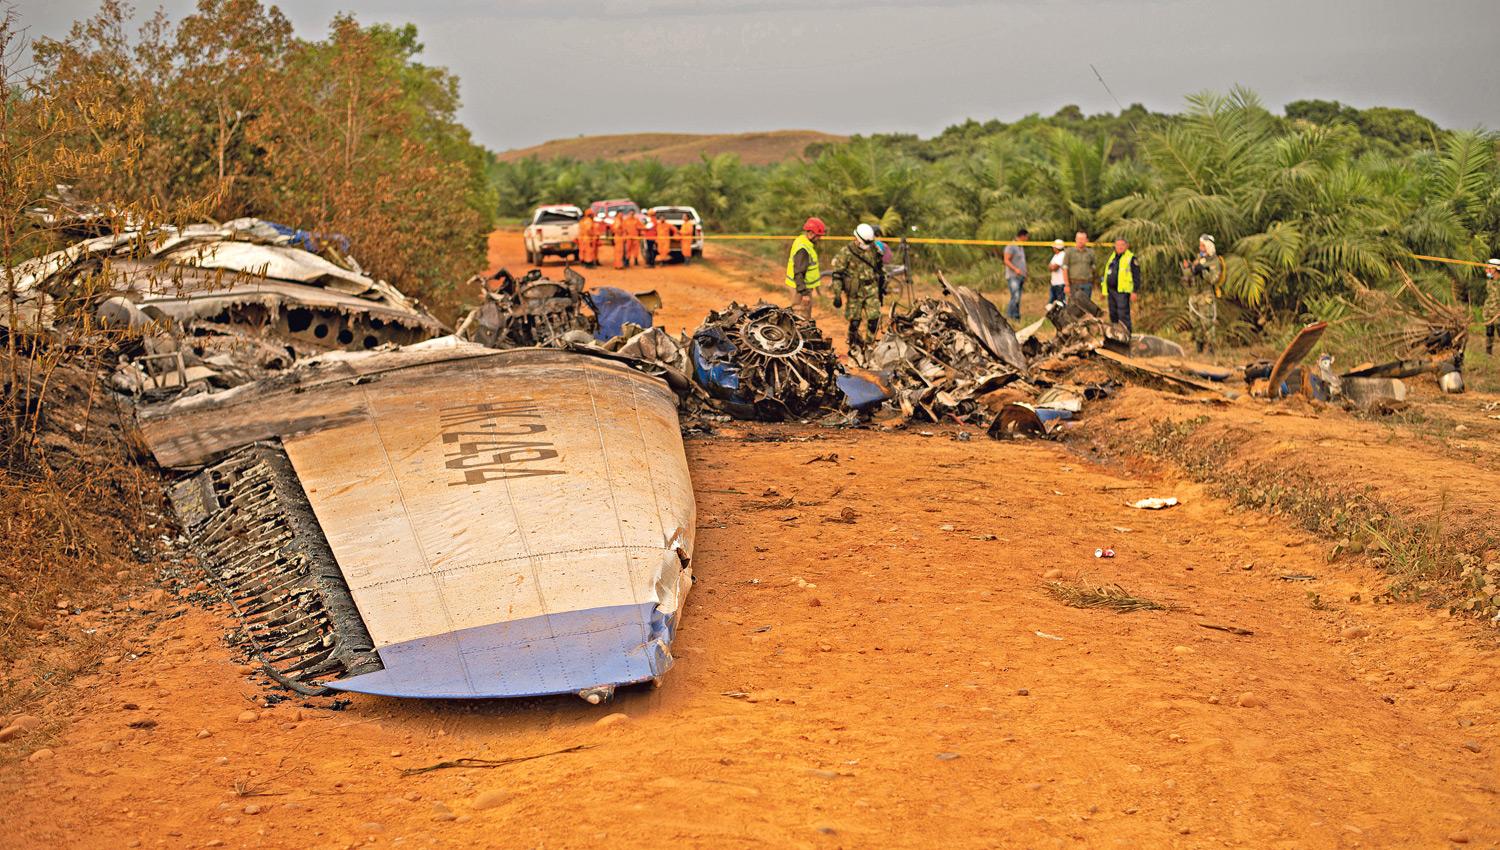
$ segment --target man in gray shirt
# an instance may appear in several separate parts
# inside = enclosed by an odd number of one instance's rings
[[[1079,230],[1076,235],[1075,244],[1065,250],[1064,256],[1067,272],[1070,301],[1083,300],[1092,302],[1093,287],[1098,284],[1095,274],[1094,256],[1089,246],[1088,236],[1085,231]]]
[[[1029,234],[1028,229],[1022,228],[1017,232],[1016,243],[1005,246],[1002,257],[1006,270],[1006,277],[1011,297],[1005,314],[1010,318],[1016,320],[1021,319],[1021,292],[1027,276],[1027,264],[1024,247],[1018,243],[1028,240]]]

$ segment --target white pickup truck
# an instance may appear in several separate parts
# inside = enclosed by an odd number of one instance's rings
[[[581,208],[573,205],[545,205],[535,208],[529,223],[524,230],[523,237],[528,263],[540,267],[547,255],[571,257],[574,262],[578,261],[579,248],[578,239],[578,224],[582,216]]]
[[[691,257],[701,257],[703,252],[703,230],[701,217],[695,208],[690,206],[658,206],[650,208],[650,212],[659,218],[663,218],[669,221],[680,230],[685,227],[692,227]],[[680,253],[680,245],[674,242],[673,253]]]

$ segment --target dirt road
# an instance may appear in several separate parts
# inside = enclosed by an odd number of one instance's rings
[[[591,286],[611,286],[637,293],[655,289],[663,295],[663,309],[655,316],[656,323],[675,335],[681,332],[693,333],[710,310],[723,309],[732,299],[748,305],[763,300],[782,305],[789,304],[791,290],[783,285],[784,270],[731,245],[710,242],[706,256],[686,264],[669,264],[654,268],[634,266],[624,270],[613,269],[611,247],[602,248],[603,262],[596,268],[578,268]],[[527,269],[524,247],[518,233],[499,231],[491,235],[489,246],[490,273],[504,266],[517,273]],[[834,340],[842,353],[846,337],[845,324],[827,297],[815,299],[814,315],[822,332]],[[561,277],[563,262],[550,257],[542,268],[546,274]]]
[[[571,697],[507,702],[423,703],[357,696],[338,712],[325,699],[260,707],[267,692],[220,641],[231,625],[222,615],[170,599],[135,599],[155,613],[102,620],[115,655],[34,712],[45,730],[0,751],[6,847],[804,847],[1494,847],[1500,840],[1500,702],[1494,634],[1415,605],[1373,605],[1384,578],[1354,561],[1327,562],[1328,545],[1278,521],[1236,512],[1184,481],[1099,467],[1069,444],[992,441],[946,428],[888,433],[742,424],[687,444],[700,506],[694,587],[675,648],[679,661],[659,689],[636,689],[597,709]],[[763,292],[751,267],[724,262],[647,272],[593,273],[589,281],[662,292],[668,328],[692,327],[706,309]],[[1087,576],[1174,608],[1121,614],[1063,606],[1045,591],[1049,579]],[[530,756],[528,762],[402,775],[404,770],[464,758],[500,760]],[[1174,495],[1184,504],[1159,513],[1131,509],[1130,499]],[[496,240],[497,261],[520,265],[519,241]]]

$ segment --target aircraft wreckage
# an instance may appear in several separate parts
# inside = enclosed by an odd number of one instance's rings
[[[365,274],[348,254],[309,234],[256,219],[170,230],[97,236],[16,269],[33,334],[60,334],[59,327],[110,334],[119,356],[115,387],[136,397],[141,435],[161,466],[182,475],[170,488],[171,501],[201,563],[242,624],[239,637],[270,677],[301,694],[341,690],[410,697],[501,697],[572,692],[599,702],[618,686],[657,679],[672,665],[670,646],[691,580],[695,504],[679,427],[677,397],[663,380],[611,359],[562,349],[508,348],[599,325],[558,307],[581,293],[581,286],[527,287],[522,312],[529,339],[491,339],[506,351],[447,335],[443,325],[392,287]],[[627,295],[609,319],[651,322],[639,300]]]
[[[943,295],[892,308],[887,330],[855,367],[841,364],[815,324],[777,306],[731,304],[677,338],[651,323],[657,295],[596,287],[569,269],[555,281],[536,271],[476,278],[482,301],[454,334],[397,289],[366,274],[338,240],[254,219],[153,232],[101,235],[12,269],[19,295],[6,333],[105,333],[118,357],[112,385],[135,398],[140,431],[161,467],[179,474],[169,496],[199,560],[240,621],[240,639],[269,676],[296,692],[356,691],[403,697],[502,697],[568,693],[599,702],[623,685],[659,679],[672,665],[671,646],[691,582],[696,505],[680,431],[719,419],[797,420],[893,428],[914,420],[979,425],[995,438],[1058,435],[1083,405],[1132,380],[1176,392],[1219,394],[1231,370],[1181,361],[1181,348],[1159,337],[1134,336],[1086,302],[1051,305],[1047,317],[1057,333],[1040,339],[1042,321],[1016,332],[981,294],[940,280]],[[1327,384],[1326,375],[1298,367],[1323,329],[1313,325],[1247,385],[1273,397]]]
[[[663,382],[618,363],[565,351],[531,349],[495,350],[449,338],[388,351],[316,361],[276,379],[142,409],[139,416],[144,437],[163,467],[203,470],[174,486],[171,499],[249,632],[254,652],[279,681],[298,690],[321,687],[406,697],[490,697],[569,693],[605,697],[615,686],[658,678],[671,664],[670,644],[689,585],[695,506],[672,392]]]

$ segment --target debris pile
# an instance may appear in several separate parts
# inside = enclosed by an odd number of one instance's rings
[[[440,335],[445,327],[391,285],[364,274],[340,237],[323,237],[259,219],[247,218],[227,222],[114,233],[82,240],[68,248],[24,262],[13,269],[18,309],[0,320],[8,331],[56,336],[61,322],[75,335],[101,334],[120,341],[121,362],[112,383],[123,392],[155,399],[240,385],[287,368],[297,360],[332,350],[367,350],[388,344],[407,345]]]
[[[692,336],[690,349],[694,379],[729,413],[738,418],[753,418],[777,421],[804,417],[839,406],[842,398],[837,382],[839,365],[831,344],[811,321],[795,315],[791,310],[763,303],[749,308],[733,302],[722,311],[712,311]]]
[[[546,277],[540,269],[532,269],[519,279],[503,268],[487,278],[477,276],[470,281],[480,287],[484,302],[469,313],[456,332],[460,337],[495,349],[559,346],[566,340],[594,339],[602,343],[652,326],[652,314],[660,305],[660,297],[653,291],[634,294],[610,286],[587,291],[585,278],[569,267],[560,282]]]
[[[600,324],[593,313],[584,309],[589,304],[584,278],[572,269],[565,270],[562,282],[546,278],[540,269],[533,269],[518,279],[504,268],[481,282],[485,301],[460,324],[459,335],[488,347],[501,349],[550,345],[572,331],[581,331],[592,337]]]
[[[638,370],[663,378],[677,395],[684,415],[696,414],[702,404],[711,400],[707,393],[694,382],[692,365],[688,353],[690,344],[686,337],[673,337],[660,327],[645,328],[628,323],[621,334],[604,341],[577,332],[566,335],[560,340],[562,347],[622,362]]]
[[[996,311],[994,324],[980,324],[984,337],[970,329],[973,312],[956,303],[929,297],[916,303],[908,313],[892,313],[889,327],[869,353],[865,365],[876,373],[889,374],[894,398],[905,418],[917,417],[932,421],[956,420],[969,423],[987,412],[981,398],[1019,381],[1017,398],[1035,391],[1024,379],[1026,364],[1015,335]],[[1020,368],[1002,359],[984,342],[1004,339],[995,345],[1020,359]],[[980,303],[990,303],[971,293]]]
[[[1047,316],[1059,331],[1048,341],[1037,338],[1042,320],[1016,333],[993,303],[967,287],[951,285],[939,275],[945,298],[924,298],[904,313],[893,310],[888,329],[866,358],[866,366],[887,378],[900,411],[900,422],[912,418],[983,425],[992,437],[1052,434],[1081,409],[1084,400],[1105,396],[1117,383],[1090,355],[1109,349],[1129,351],[1130,337],[1122,326],[1108,324],[1092,304],[1054,304]]]

